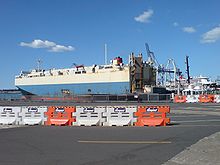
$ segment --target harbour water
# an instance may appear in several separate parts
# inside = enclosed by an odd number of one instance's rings
[[[16,89],[6,89],[4,90],[0,90],[0,100],[18,100],[22,98],[22,94],[21,91],[20,91]]]

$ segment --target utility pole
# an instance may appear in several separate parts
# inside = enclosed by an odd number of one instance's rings
[[[187,83],[190,84],[190,78],[189,67],[189,63],[188,59],[189,61],[189,56],[186,56],[186,65],[187,79]]]

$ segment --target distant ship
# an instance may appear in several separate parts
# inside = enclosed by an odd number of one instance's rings
[[[91,66],[75,65],[73,68],[44,70],[40,69],[35,69],[31,71],[22,71],[19,75],[15,77],[15,86],[25,95],[55,96],[77,95],[92,94],[126,94],[138,92],[143,92],[145,86],[154,85],[156,84],[156,71],[153,67],[143,60],[142,53],[137,57],[132,53],[129,58],[129,63],[124,65],[121,57],[117,57],[112,60],[111,64],[107,65],[95,65]]]
[[[184,96],[185,95],[198,95],[208,93],[214,93],[212,92],[216,91],[216,86],[217,86],[216,82],[210,81],[208,77],[202,76],[200,75],[199,77],[195,77],[190,79],[190,84],[187,84],[185,81],[185,85],[186,85],[183,91],[182,90]]]

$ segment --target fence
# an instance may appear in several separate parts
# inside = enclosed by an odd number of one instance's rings
[[[169,94],[137,94],[139,95],[132,94],[129,94],[125,95],[82,95],[63,97],[50,97],[46,96],[42,97],[36,96],[32,96],[27,99],[29,99],[33,101],[62,101],[81,102],[170,102],[171,100],[171,95]]]

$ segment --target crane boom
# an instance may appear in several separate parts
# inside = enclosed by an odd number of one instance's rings
[[[158,68],[160,66],[154,54],[154,52],[150,51],[149,46],[146,42],[145,45],[145,46],[148,57],[148,62],[152,63],[152,65],[154,65]]]

